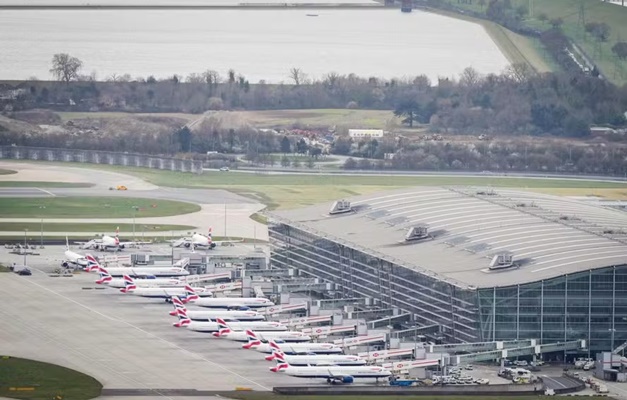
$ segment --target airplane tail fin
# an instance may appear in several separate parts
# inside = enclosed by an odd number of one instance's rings
[[[272,354],[264,358],[268,361],[271,361],[275,359],[283,361],[285,361],[284,357],[284,353],[278,347],[274,347],[273,344],[276,345],[275,341],[271,341],[270,344]]]
[[[70,250],[69,245],[69,240],[67,235],[66,238],[66,251],[69,251]]]
[[[261,345],[261,341],[257,336],[252,330],[246,330],[246,333],[248,341],[246,344],[242,345],[242,348],[247,349]]]
[[[103,269],[103,268],[93,255],[89,254],[85,254],[85,258],[87,261],[87,266],[83,269],[88,272],[99,271]]]
[[[183,301],[177,296],[173,296],[172,299],[172,303],[174,307],[174,310],[170,312],[170,315],[175,316],[179,315],[181,312],[186,313],[187,310],[185,306]]]
[[[278,372],[282,370],[286,369],[290,366],[289,365],[287,362],[283,361],[281,361],[277,359],[277,364],[275,367],[271,367],[270,370],[270,371],[274,372]]]
[[[185,298],[183,301],[184,303],[188,303],[188,302],[197,300],[200,298],[199,297],[194,289],[189,285],[185,285],[184,290],[185,288]]]
[[[101,278],[94,282],[100,284],[105,284],[111,282],[112,278],[112,277],[105,269],[101,269],[99,273]]]
[[[219,337],[225,334],[231,333],[232,331],[225,321],[224,320],[220,318],[216,318],[216,322],[218,323],[219,331],[212,334],[214,335],[212,336]]]
[[[123,293],[126,293],[134,291],[137,287],[131,279],[130,283],[129,281],[125,279],[124,281],[125,285],[125,287],[119,290]]]
[[[173,326],[177,327],[181,327],[189,325],[191,323],[191,319],[187,317],[186,313],[181,313],[179,314],[178,315],[178,321],[175,323],[173,323]]]

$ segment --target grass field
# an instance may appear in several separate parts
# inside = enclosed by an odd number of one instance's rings
[[[135,198],[101,197],[64,197],[42,198],[7,198],[0,198],[0,218],[130,218],[134,216],[139,217],[155,217],[185,214],[199,211],[200,207],[194,204],[174,201]],[[137,211],[133,210],[134,205],[138,207]]]
[[[0,396],[18,399],[41,400],[47,400],[54,399],[54,396],[60,396],[64,399],[80,400],[93,398],[99,396],[103,386],[93,378],[73,370],[51,364],[11,357],[0,357]],[[14,388],[32,388],[35,390],[24,390],[18,391]]]
[[[82,188],[91,187],[95,185],[90,183],[66,182],[57,182],[35,181],[0,181],[0,187],[22,187],[45,188]]]
[[[112,234],[118,226],[123,235],[127,235],[133,231],[133,224],[97,223],[46,223],[44,218],[43,225],[43,232],[45,236],[55,232],[99,232]],[[142,224],[139,219],[135,226],[135,232],[138,234],[144,233],[149,234],[153,232],[186,231],[190,231],[196,229],[192,226],[180,225],[166,225]],[[0,232],[12,232],[28,230],[33,235],[40,233],[42,228],[42,223],[4,222],[0,222]]]
[[[588,56],[592,58],[609,80],[619,85],[627,83],[627,62],[616,62],[616,58],[610,48],[618,41],[627,41],[627,7],[596,0],[511,0],[513,7],[523,6],[528,7],[532,5],[533,15],[528,15],[525,24],[530,27],[546,30],[550,28],[549,24],[538,19],[539,15],[546,14],[549,20],[560,17],[564,22],[562,28],[565,34],[586,52]],[[586,22],[604,22],[611,26],[611,35],[608,41],[599,43],[589,35],[585,34],[585,30],[580,22],[580,7],[583,3],[583,16]],[[477,0],[471,4],[464,4],[456,0],[447,0],[454,6],[484,13],[488,7],[482,7]],[[465,20],[465,16],[457,16]],[[522,51],[526,54],[532,54]]]
[[[8,271],[10,271],[8,267],[2,264],[0,264],[0,273],[10,272]]]
[[[159,113],[155,114],[151,113],[136,113],[114,112],[56,112],[61,118],[64,123],[70,120],[93,118],[93,119],[100,118],[112,118],[135,117],[167,117],[180,118],[190,121],[199,117],[200,115],[180,113]]]
[[[551,72],[556,70],[555,64],[551,61],[549,56],[543,53],[541,45],[538,40],[526,37],[515,33],[493,22],[475,18],[466,15],[462,15],[439,10],[431,10],[439,14],[465,20],[482,25],[487,32],[511,64],[525,64],[538,73]],[[469,5],[465,7],[478,11],[481,9],[477,6]],[[453,4],[460,6],[456,0]]]
[[[292,208],[335,200],[341,198],[410,186],[473,186],[514,187],[532,190],[541,190],[549,193],[553,191],[567,189],[571,191],[570,195],[584,196],[595,193],[599,195],[605,190],[607,198],[622,198],[627,196],[627,186],[622,183],[558,179],[548,179],[489,176],[483,177],[448,176],[366,176],[336,175],[279,175],[247,173],[232,171],[227,173],[219,172],[204,172],[201,176],[177,172],[152,170],[139,168],[113,167],[106,166],[121,172],[125,172],[139,177],[159,186],[200,188],[221,188],[256,199],[265,204],[271,209],[280,208]]]
[[[16,174],[17,172],[17,171],[5,169],[0,169],[0,175],[7,175]]]
[[[262,128],[267,127],[287,127],[298,126],[304,128],[308,127],[313,128],[318,127],[327,128],[330,126],[349,126],[352,128],[367,128],[382,129],[400,125],[400,119],[394,116],[392,110],[324,109],[309,109],[305,110],[280,110],[258,111],[245,111],[231,112],[230,114],[235,118],[239,117],[254,126]]]

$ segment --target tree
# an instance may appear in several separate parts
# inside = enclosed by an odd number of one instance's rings
[[[178,141],[179,141],[180,149],[183,151],[187,151],[191,152],[192,133],[188,127],[184,126],[176,132],[176,136]]]
[[[298,86],[299,85],[304,82],[306,78],[306,74],[299,68],[294,67],[290,69],[290,77],[294,82],[294,84]]]
[[[551,26],[555,29],[559,29],[563,23],[563,19],[558,17],[559,18],[554,18],[550,20],[550,22]]]
[[[282,155],[284,156],[282,157],[280,163],[282,167],[289,167],[290,165],[290,160],[286,155]]]
[[[75,57],[73,57],[66,53],[58,53],[53,56],[52,63],[52,67],[50,71],[56,79],[64,82],[67,84],[72,80],[77,79],[79,70],[81,69],[83,64],[82,61]]]
[[[627,59],[627,42],[617,42],[611,49],[614,54],[619,58],[623,60]]]
[[[394,111],[394,115],[398,117],[404,117],[402,122],[409,125],[409,127],[413,127],[413,122],[418,120],[418,115],[420,112],[420,107],[416,100],[410,99],[412,100],[406,100],[402,102],[398,105]]]
[[[236,74],[234,70],[232,69],[231,68],[228,72],[228,81],[231,85],[232,84],[235,82],[235,78]]]
[[[299,168],[301,165],[300,160],[299,162],[298,158],[294,158],[292,162],[292,166],[295,168]]]
[[[593,36],[599,41],[606,41],[610,38],[611,27],[606,23],[589,22],[585,24],[585,30]]]
[[[352,158],[347,158],[345,162],[343,168],[347,170],[356,169],[357,165],[357,162]]]
[[[478,4],[479,4],[482,10],[484,9],[482,8],[484,8],[486,4],[486,0],[479,0]]]
[[[548,20],[548,15],[546,13],[542,12],[540,13],[539,13],[537,17],[539,21],[543,22],[541,23],[546,23]]]
[[[315,167],[314,159],[312,157],[308,157],[306,164],[307,168],[312,169]]]
[[[280,145],[281,151],[282,153],[286,154],[291,152],[291,145],[289,140],[286,135],[282,137]]]
[[[296,144],[296,152],[300,154],[302,154],[306,153],[308,145],[302,137]]]

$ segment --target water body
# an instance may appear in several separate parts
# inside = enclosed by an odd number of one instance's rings
[[[426,74],[431,78],[456,76],[466,67],[471,66],[483,73],[499,73],[509,64],[495,44],[480,25],[424,12],[403,13],[394,9],[300,9],[155,10],[0,10],[0,79],[27,79],[34,76],[40,79],[50,79],[50,64],[53,54],[66,52],[83,60],[85,75],[95,70],[99,80],[115,74],[129,73],[133,77],[153,75],[159,77],[181,75],[213,69],[224,75],[232,68],[254,83],[260,80],[276,83],[289,80],[290,67],[299,67],[311,77],[320,77],[331,71],[343,74],[354,73],[361,76],[402,77]]]

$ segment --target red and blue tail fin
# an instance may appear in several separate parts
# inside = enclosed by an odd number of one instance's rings
[[[108,283],[112,281],[112,277],[106,270],[102,269],[101,269],[99,273],[101,278],[94,282],[100,284],[104,284]]]
[[[85,271],[90,272],[98,271],[99,272],[103,268],[95,258],[95,257],[90,254],[86,254],[85,257],[87,261],[87,265],[84,269]]]
[[[123,282],[125,283],[125,287],[119,290],[123,293],[126,293],[134,291],[137,287],[132,281],[130,282],[126,280]]]
[[[260,339],[257,336],[252,330],[246,330],[247,340],[248,338],[248,343],[242,345],[242,348],[247,349],[249,349],[253,347],[260,346],[262,343]]]
[[[212,334],[214,335],[212,336],[219,337],[225,334],[231,333],[232,331],[230,328],[223,319],[219,318],[216,318],[216,322],[218,323],[219,331]]]
[[[287,369],[289,366],[289,364],[283,361],[279,361],[277,358],[277,365],[274,367],[270,368],[270,371],[275,372],[279,372],[279,371]]]
[[[188,325],[191,323],[191,319],[189,319],[185,313],[181,314],[178,314],[178,321],[175,323],[173,323],[173,326],[178,327],[180,327]]]
[[[170,315],[175,316],[179,315],[181,313],[179,312],[184,312],[186,315],[186,308],[183,301],[177,296],[173,296],[172,299],[172,303],[174,307],[174,310],[170,312]]]
[[[185,297],[183,301],[183,303],[187,303],[191,301],[197,300],[200,298],[199,297],[194,289],[189,285],[185,285],[184,290],[185,288]]]
[[[270,342],[271,350],[272,354],[264,358],[268,361],[271,361],[275,359],[283,360],[284,362],[284,353],[278,347],[274,347],[271,345],[275,344],[276,346],[276,343],[272,341]]]

